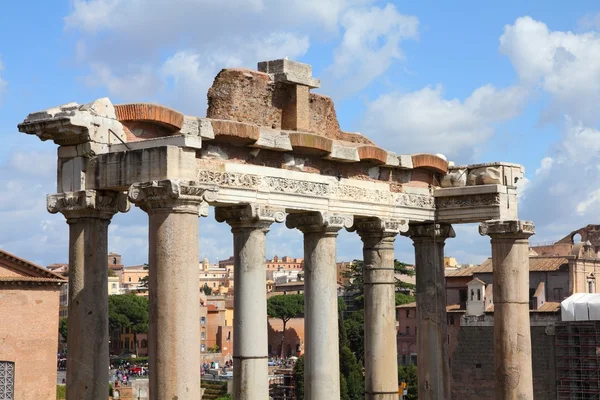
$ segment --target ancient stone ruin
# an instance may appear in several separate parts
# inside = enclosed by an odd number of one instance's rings
[[[69,227],[69,261],[70,273],[67,390],[68,400],[106,400],[108,391],[107,242],[108,226],[114,213],[127,211],[130,202],[144,210],[149,217],[150,369],[150,399],[200,399],[200,344],[198,269],[198,216],[207,216],[208,207],[214,206],[217,220],[229,224],[233,234],[235,263],[234,398],[240,400],[268,399],[265,257],[266,234],[272,224],[285,222],[287,227],[303,231],[305,243],[305,391],[307,400],[340,399],[335,255],[337,232],[344,228],[357,233],[364,243],[365,319],[365,399],[389,400],[398,398],[394,289],[393,244],[399,233],[414,241],[417,277],[419,399],[450,399],[450,377],[446,329],[443,253],[445,239],[455,236],[451,224],[480,222],[480,234],[491,236],[494,270],[496,389],[499,398],[533,398],[528,309],[528,237],[534,233],[533,223],[518,220],[515,182],[523,176],[522,166],[502,162],[460,166],[450,165],[442,155],[408,153],[410,149],[385,150],[360,134],[341,131],[331,98],[309,92],[320,85],[308,65],[284,59],[259,63],[258,70],[223,69],[208,92],[207,118],[192,117],[159,105],[141,103],[113,105],[107,97],[82,105],[72,103],[29,114],[18,130],[58,144],[58,193],[47,196],[48,211],[65,215]]]

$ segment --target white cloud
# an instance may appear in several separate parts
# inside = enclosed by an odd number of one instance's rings
[[[403,15],[398,12],[394,5],[388,4],[383,8],[378,7],[349,9],[342,17],[341,25],[344,30],[342,41],[335,50],[333,63],[328,70],[329,79],[336,80],[342,94],[352,93],[362,89],[388,69],[394,61],[403,59],[404,55],[400,47],[401,40],[417,39],[419,19],[415,17]]]
[[[4,69],[4,66],[1,59],[0,60],[0,107],[2,104],[2,99],[3,95],[5,92],[8,84],[6,80],[2,78],[2,73]]]
[[[528,92],[521,87],[511,87],[504,89],[496,89],[492,84],[478,88],[463,103],[458,99],[444,99],[442,85],[434,87],[426,87],[418,91],[407,93],[392,93],[382,95],[367,106],[366,116],[362,124],[362,131],[370,138],[380,145],[399,153],[412,153],[423,152],[444,154],[461,162],[468,161],[478,154],[482,147],[493,133],[492,124],[515,117],[524,107]]]
[[[206,91],[219,69],[226,67],[255,67],[258,61],[286,57],[294,59],[305,55],[312,41],[335,43],[341,37],[330,71],[335,71],[334,77],[353,84],[340,85],[347,92],[360,90],[388,69],[393,62],[404,57],[399,46],[402,39],[415,38],[418,20],[398,13],[393,5],[368,8],[374,0],[292,0],[284,2],[277,0],[236,0],[224,2],[213,0],[175,0],[168,2],[157,0],[74,0],[71,14],[64,18],[66,31],[80,33],[74,53],[76,61],[90,66],[90,74],[85,80],[88,84],[106,87],[110,95],[117,97],[116,101],[136,99],[140,101],[157,100],[171,106],[202,113],[199,105],[206,102]]]
[[[528,17],[522,17],[517,19],[513,25],[507,25],[500,39],[500,51],[509,57],[521,80],[526,84],[537,86],[552,97],[552,103],[546,113],[546,119],[558,120],[564,113],[587,124],[594,124],[600,121],[597,110],[600,103],[600,34],[596,32],[577,34],[570,32],[550,31],[546,24]]]

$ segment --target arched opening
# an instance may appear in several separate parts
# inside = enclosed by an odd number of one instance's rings
[[[572,243],[575,244],[582,242],[582,238],[581,234],[577,233],[575,233],[572,237]]]

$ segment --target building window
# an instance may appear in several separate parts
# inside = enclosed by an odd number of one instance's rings
[[[112,285],[112,289],[116,289],[117,286],[116,283],[113,283]]]
[[[454,319],[454,315],[450,315],[449,318],[449,323],[450,325],[454,325],[455,323]]]
[[[477,300],[480,301],[481,299],[481,293],[480,289],[477,289]]]
[[[201,324],[205,324],[206,323],[206,319],[203,315],[201,318]]]
[[[595,293],[595,281],[593,280],[589,280],[588,283],[588,293]]]
[[[471,289],[471,301],[475,300],[474,299],[474,291],[475,290]]]
[[[207,339],[206,338],[205,332],[201,332],[201,339],[203,340]]]
[[[128,282],[131,282],[132,280],[130,276],[128,279]]]
[[[406,326],[406,335],[410,335],[410,327],[408,326]]]
[[[410,318],[410,310],[407,309],[406,312],[406,318]]]
[[[229,331],[227,335],[227,339],[225,340],[230,341],[231,339],[231,331]]]
[[[216,283],[214,281],[213,284],[213,288],[216,287]]]
[[[201,344],[201,352],[206,352],[206,346],[205,344]]]
[[[14,400],[14,375],[15,377],[14,368],[14,362],[0,361],[0,399],[5,400]]]

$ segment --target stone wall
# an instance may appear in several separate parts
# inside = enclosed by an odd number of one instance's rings
[[[487,400],[494,397],[494,352],[493,325],[483,327],[461,327],[458,336],[458,344],[451,358],[452,382],[452,399],[469,400]],[[532,343],[533,375],[535,400],[545,400],[556,399],[556,384],[554,336],[546,334],[546,326],[531,327]]]

